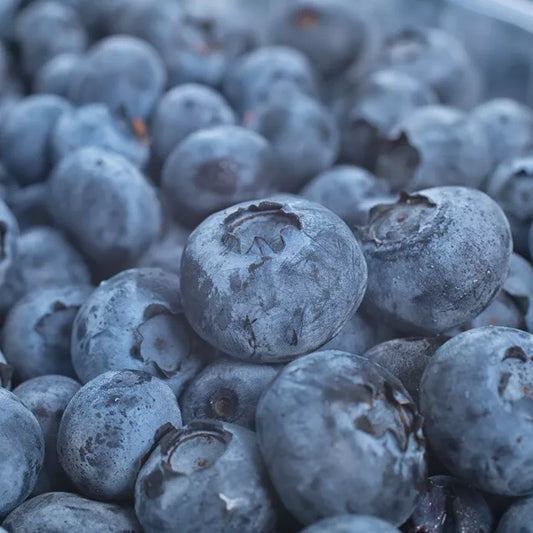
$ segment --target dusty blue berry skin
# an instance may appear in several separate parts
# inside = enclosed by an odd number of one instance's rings
[[[404,73],[392,70],[383,70],[372,74],[355,97],[351,95],[341,107],[342,111],[339,121],[341,134],[341,157],[343,161],[373,169],[379,153],[378,143],[386,139],[389,132],[396,124],[410,115],[417,109],[426,106],[436,104],[438,100],[432,89],[423,82]]]
[[[316,175],[330,167],[335,161],[338,155],[340,142],[338,127],[331,113],[318,101],[284,84],[278,90],[272,91],[269,100],[253,114],[250,120],[250,127],[259,133],[271,143],[279,161],[282,179],[281,186],[284,191],[297,191]]]
[[[17,220],[7,205],[0,199],[0,225],[1,229],[0,238],[0,286],[5,282],[9,272],[16,260],[18,247],[19,227]]]
[[[112,274],[133,264],[156,239],[161,226],[161,207],[155,190],[134,165],[120,155],[98,147],[86,147],[71,153],[63,158],[50,177],[48,183],[48,207],[57,225],[65,231],[97,271]]]
[[[222,95],[213,89],[197,84],[190,84],[176,86],[163,95],[157,104],[152,121],[152,148],[156,157],[163,163],[175,147],[179,144],[190,134],[199,130],[220,125],[235,124],[236,120],[235,114]]]
[[[15,260],[7,272],[4,284],[0,288],[0,315],[5,315],[18,300],[30,292],[43,287],[79,285],[88,285],[90,281],[90,272],[81,255],[71,246],[62,233],[53,228],[44,226],[35,226],[21,233],[18,243],[18,248]]]
[[[76,375],[72,366],[70,354],[72,324],[79,309],[94,289],[87,285],[71,285],[62,287],[46,287],[34,290],[21,299],[10,309],[4,324],[2,345],[6,358],[15,370],[18,378],[24,380],[48,374],[58,374],[75,378]]]
[[[370,360],[382,366],[398,379],[406,389],[417,405],[419,401],[420,383],[424,370],[435,352],[442,344],[448,340],[448,337],[438,336],[439,337],[394,339],[379,344],[366,351],[363,355]]]
[[[307,199],[321,204],[335,213],[340,217],[351,227],[363,225],[367,222],[370,209],[374,205],[383,201],[390,191],[387,181],[378,179],[365,169],[348,165],[340,165],[325,171],[313,179],[301,190],[300,195]]]
[[[254,113],[259,107],[268,102],[269,95],[278,85],[289,85],[310,96],[316,96],[317,90],[313,68],[304,54],[292,48],[281,46],[263,46],[244,55],[231,66],[226,76],[224,84],[224,92],[235,109],[247,120],[248,113]]]
[[[259,442],[271,479],[286,508],[303,524],[311,524],[322,518],[348,513],[370,514],[399,525],[407,519],[414,508],[417,495],[423,487],[426,472],[424,455],[425,451],[420,418],[413,402],[399,381],[380,366],[362,357],[344,352],[324,351],[304,356],[286,366],[263,395],[257,408],[256,425]]]
[[[57,453],[57,439],[60,421],[66,406],[81,386],[77,381],[68,377],[59,375],[46,375],[27,380],[15,388],[13,392],[35,416],[43,432],[45,447],[45,455],[43,467],[32,493],[33,496],[55,490],[68,490],[70,485],[66,476],[59,464]]]
[[[223,359],[212,363],[205,368],[195,377],[181,397],[180,402],[184,425],[198,419],[213,419],[240,425],[253,430],[255,426],[255,415],[257,404],[262,393],[270,384],[282,368],[280,365],[262,365],[244,362],[231,359]]]
[[[533,110],[529,107],[516,101],[505,98],[497,98],[483,103],[475,108],[472,112],[472,117],[482,125],[489,139],[490,150],[495,167],[508,159],[525,155],[533,149]]]
[[[210,214],[240,202],[264,197],[276,192],[279,178],[276,155],[270,144],[261,136],[254,132],[240,126],[218,126],[193,133],[171,152],[163,168],[162,179],[163,190],[169,201],[169,206],[178,221],[188,226],[195,227]]]
[[[71,100],[79,105],[91,103],[104,103],[114,112],[122,112],[131,119],[147,120],[164,89],[166,81],[165,69],[159,56],[152,46],[137,38],[121,35],[116,35],[99,40],[88,52],[79,68],[75,71],[69,93]]]
[[[333,0],[326,2],[319,0],[300,0],[286,4],[282,3],[283,8],[275,15],[270,26],[271,40],[276,43],[298,49],[307,56],[310,62],[322,77],[332,77],[340,74],[363,57],[368,36],[365,20],[361,18],[361,10],[355,9],[353,4],[349,1],[341,0]]]
[[[181,284],[185,312],[192,326],[201,337],[224,352],[246,361],[272,363],[285,361],[317,348],[335,336],[358,308],[365,291],[367,268],[358,243],[345,223],[330,211],[316,203],[290,196],[279,196],[268,199],[242,203],[215,214],[204,221],[190,236],[182,257]]]
[[[103,104],[87,104],[62,115],[56,124],[51,142],[55,162],[59,161],[68,154],[78,149],[90,146],[95,146],[115,152],[123,156],[136,166],[142,168],[147,163],[149,155],[148,138],[135,132],[134,125],[128,118],[113,113]]]
[[[421,27],[404,29],[389,39],[385,45],[378,63],[379,67],[397,70],[406,73],[427,83],[436,93],[441,103],[467,109],[479,101],[479,73],[461,43],[453,36],[440,29]]]
[[[409,195],[402,193],[397,203],[379,205],[372,210],[369,224],[358,232],[368,265],[369,279],[363,308],[368,312],[399,330],[425,336],[438,334],[474,318],[490,303],[504,284],[509,272],[512,241],[508,223],[502,210],[495,202],[482,192],[464,187],[436,187]]]
[[[390,533],[399,533],[399,530],[391,524],[375,517],[360,515],[353,515],[341,515],[330,518],[323,519],[308,527],[303,529],[301,533]]]
[[[436,186],[464,186],[479,188],[492,170],[492,163],[487,135],[481,126],[467,114],[454,108],[443,106],[428,106],[416,110],[390,130],[378,156],[376,170],[377,176],[389,180],[393,189],[414,191],[418,189]]]
[[[489,533],[493,531],[494,523],[491,510],[482,494],[468,485],[452,477],[443,475],[444,476],[433,476],[428,479],[428,485],[425,491],[419,498],[416,509],[405,527],[406,533],[415,533],[423,531],[428,531],[436,533],[444,533],[457,531],[483,533]]]
[[[531,526],[533,519],[533,497],[529,497],[517,501],[509,507],[500,520],[496,529],[496,533],[527,533],[531,531]]]
[[[29,496],[35,485],[43,463],[45,446],[42,431],[36,418],[15,395],[4,388],[0,388],[0,469],[2,473],[0,480],[0,518],[4,517],[19,505]]]
[[[15,39],[21,51],[21,59],[24,70],[29,75],[34,75],[42,65],[51,59],[63,53],[82,53],[87,46],[88,42],[86,31],[75,10],[61,2],[50,0],[38,0],[25,7],[19,14],[15,22]]]
[[[421,411],[424,418],[424,429],[429,445],[443,464],[453,475],[485,491],[501,495],[514,496],[533,494],[533,463],[530,443],[533,436],[530,422],[533,411],[532,391],[533,387],[533,335],[511,328],[485,327],[470,330],[455,337],[439,348],[429,363],[422,378],[420,399]]]
[[[66,99],[52,95],[34,95],[22,99],[10,108],[0,125],[0,158],[4,166],[17,180],[21,185],[26,186],[46,179],[52,164],[50,148],[50,141],[53,129],[60,115],[72,108]]]
[[[82,59],[82,55],[68,53],[64,53],[54,57],[42,66],[36,74],[33,81],[33,89],[35,93],[50,94],[67,98],[68,96],[70,83],[75,71],[81,63]]]
[[[137,479],[135,490],[135,511],[146,533],[173,533],[178,525],[182,533],[228,533],[249,531],[264,533],[272,531],[276,517],[275,500],[258,446],[255,433],[237,425],[206,420],[192,422],[183,428],[173,430],[163,437],[142,468]]]
[[[80,533],[142,533],[141,528],[132,509],[114,504],[93,501],[74,494],[63,492],[51,492],[40,495],[25,502],[11,513],[4,522],[4,526],[14,533],[33,533],[38,531],[60,533],[70,533],[75,530]]]
[[[179,276],[158,269],[145,268],[124,271],[101,284],[84,303],[76,316],[72,331],[72,362],[79,378],[84,383],[107,371],[125,369],[144,371],[161,379],[179,396],[183,388],[206,363],[207,357],[212,350],[192,331],[185,317],[181,300]]]
[[[82,387],[70,401],[63,415],[59,429],[57,450],[60,464],[81,494],[95,499],[107,501],[120,501],[130,499],[133,495],[135,480],[145,457],[160,437],[161,432],[170,425],[181,427],[181,414],[174,394],[168,386],[160,380],[144,372],[128,370],[106,372]]]

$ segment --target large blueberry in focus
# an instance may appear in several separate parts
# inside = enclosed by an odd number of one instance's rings
[[[270,486],[255,434],[250,430],[236,425],[211,421],[195,421],[181,429],[173,430],[164,437],[146,461],[138,476],[135,489],[135,511],[146,533],[173,533],[179,528],[180,533],[211,533],[242,532],[267,533],[272,530],[276,519],[275,498]]]
[[[453,475],[485,491],[501,495],[516,496],[533,494],[533,450],[530,444],[533,437],[532,419],[533,415],[533,335],[516,329],[490,326],[470,330],[453,338],[438,349],[426,368],[421,382],[420,397],[421,412],[424,417],[424,430],[430,447],[442,463]]]
[[[51,532],[56,533],[71,533],[75,531],[79,533],[141,533],[141,528],[132,509],[119,505],[93,501],[74,494],[63,492],[52,492],[40,495],[25,502],[12,512],[6,519],[3,524],[10,532],[19,533]]]
[[[374,346],[363,354],[363,356],[382,366],[399,380],[418,405],[419,397],[420,382],[424,371],[434,352],[449,338],[440,336],[442,337],[414,338],[403,338],[390,340]]]
[[[491,533],[493,529],[493,519],[490,507],[481,493],[462,482],[450,476],[433,476],[428,479],[428,485],[425,491],[420,497],[412,516],[405,527],[407,533],[429,532],[434,533],[463,532]]]
[[[66,406],[81,386],[78,382],[66,376],[52,375],[46,375],[27,380],[17,387],[13,392],[36,417],[43,432],[45,447],[45,455],[43,467],[31,495],[40,494],[54,490],[68,490],[70,486],[65,474],[59,463],[57,452],[57,439],[60,421]]]
[[[531,525],[533,522],[533,497],[529,497],[517,501],[509,507],[500,520],[496,529],[496,533],[526,533],[530,531]]]
[[[174,149],[166,160],[162,173],[163,190],[169,200],[169,206],[179,222],[194,227],[209,215],[219,210],[240,202],[270,195],[278,189],[278,169],[276,155],[269,143],[262,137],[254,132],[242,127],[226,125],[206,129],[193,133]]]
[[[140,39],[123,35],[114,35],[97,42],[88,52],[79,68],[75,69],[69,92],[70,99],[77,104],[104,103],[114,112],[122,112],[132,120],[146,120],[164,89],[166,81],[166,73],[161,59],[153,47]]]
[[[184,315],[181,301],[179,279],[176,275],[161,270],[147,268],[124,271],[101,284],[86,301],[77,314],[72,330],[72,362],[79,378],[84,383],[107,371],[124,369],[141,370],[160,378],[178,395],[184,387],[203,366],[209,349],[190,327]]]
[[[188,135],[199,130],[220,125],[227,125],[236,123],[235,114],[223,97],[213,89],[197,84],[185,84],[173,88],[163,95],[156,107],[152,121],[151,131],[152,135],[152,147],[154,154],[160,162],[164,162],[176,146],[182,142]]]
[[[486,134],[482,127],[467,114],[452,108],[443,106],[428,106],[419,109],[409,115],[388,132],[387,140],[379,147],[376,171],[378,176],[389,181],[393,189],[407,189],[411,191],[427,187],[457,185],[479,188],[492,170],[491,156]]]
[[[24,380],[48,374],[58,374],[72,377],[76,377],[70,357],[72,323],[80,307],[92,292],[92,287],[84,285],[71,285],[63,287],[44,287],[31,292],[17,302],[10,310],[4,324],[2,345],[7,361],[14,367],[18,378]]]
[[[98,147],[86,147],[73,152],[64,157],[52,173],[48,182],[48,206],[56,224],[64,230],[100,273],[112,274],[134,263],[157,237],[161,224],[161,207],[155,190],[135,166],[119,154]]]
[[[428,84],[436,93],[441,103],[467,109],[478,102],[480,88],[479,73],[462,45],[457,38],[440,29],[419,26],[402,30],[387,41],[378,62],[379,67],[392,69],[409,74]]]
[[[359,233],[368,266],[369,276],[364,308],[376,317],[386,321],[399,330],[426,335],[434,335],[463,324],[477,316],[493,299],[504,284],[508,274],[512,242],[509,225],[501,208],[485,194],[477,190],[460,187],[436,187],[410,195],[402,193],[397,203],[383,204],[372,209],[369,223]]]
[[[99,376],[81,388],[71,400],[64,412],[59,429],[57,450],[60,463],[70,479],[81,493],[95,499],[123,501],[132,497],[136,477],[145,457],[170,425],[181,427],[181,414],[174,394],[169,387],[160,380],[144,372],[128,370],[108,372]]]
[[[194,329],[207,341],[226,353],[241,359],[258,362],[281,362],[317,348],[335,336],[354,313],[362,300],[366,285],[367,269],[359,244],[344,222],[330,211],[318,204],[294,197],[281,196],[237,205],[208,217],[190,236],[182,257],[181,282],[185,313]]]
[[[34,95],[22,99],[11,106],[0,124],[0,159],[3,165],[16,179],[23,187],[46,179],[53,162],[50,147],[52,132],[57,121],[62,114],[70,109],[70,105],[67,100],[53,95]]]
[[[413,402],[399,381],[380,366],[362,357],[344,352],[324,351],[304,356],[286,366],[263,395],[257,409],[256,425],[260,445],[271,479],[286,508],[302,523],[310,524],[322,518],[346,513],[374,515],[397,525],[403,523],[413,511],[418,493],[422,490],[426,472],[424,456],[425,450],[420,418]]]
[[[254,429],[256,407],[261,395],[281,370],[281,365],[264,365],[249,363],[232,359],[224,359],[212,363],[204,369],[196,376],[180,398],[180,403],[184,425],[196,419],[213,419],[231,423]]]
[[[282,46],[263,46],[244,55],[231,66],[226,77],[223,90],[233,106],[246,120],[261,106],[267,103],[271,92],[279,85],[291,86],[310,96],[316,96],[317,92],[313,69],[305,55],[294,49]]]
[[[44,458],[44,444],[43,433],[36,418],[15,395],[3,388],[0,389],[0,519],[22,503],[29,495],[35,486]]]
[[[399,533],[399,530],[391,524],[373,516],[355,515],[341,515],[321,520],[301,531],[301,533],[391,533]]]

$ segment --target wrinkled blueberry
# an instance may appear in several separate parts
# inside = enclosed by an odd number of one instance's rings
[[[60,464],[81,494],[101,500],[121,501],[132,497],[136,477],[144,459],[170,424],[176,427],[181,427],[181,414],[175,397],[171,389],[160,380],[143,372],[128,370],[106,372],[82,387],[75,395],[65,409],[59,429],[57,450]]]
[[[380,366],[364,358],[344,352],[326,351],[307,355],[287,365],[263,395],[258,405],[256,423],[260,446],[272,481],[285,506],[301,523],[310,524],[322,518],[347,513],[370,514],[396,524],[402,524],[413,511],[418,492],[422,489],[425,477],[424,444],[421,428],[421,420],[412,401],[400,382]]]
[[[248,361],[280,362],[317,348],[335,336],[356,310],[364,294],[367,274],[366,264],[356,239],[341,219],[320,205],[306,200],[286,196],[239,204],[211,216],[192,232],[182,256],[181,281],[185,312],[192,326],[204,339],[224,352]]]

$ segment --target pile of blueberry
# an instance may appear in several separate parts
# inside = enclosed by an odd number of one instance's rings
[[[353,0],[288,0],[278,3],[269,20],[251,20],[230,9],[207,15],[185,0],[0,0],[0,532],[16,533],[482,533],[525,533],[533,530],[533,152],[533,109],[507,98],[486,101],[483,75],[459,41],[441,29],[412,26],[390,35],[364,4]]]

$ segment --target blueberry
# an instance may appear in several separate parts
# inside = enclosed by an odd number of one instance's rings
[[[100,147],[122,155],[137,167],[142,167],[147,163],[149,152],[147,132],[125,117],[118,114],[113,115],[104,104],[89,104],[80,107],[68,113],[64,113],[57,122],[52,139],[52,148],[55,161],[59,161],[68,154],[78,149],[90,146]]]
[[[437,187],[409,195],[403,192],[397,202],[377,206],[372,210],[369,223],[359,233],[369,272],[364,308],[374,316],[403,331],[426,335],[438,334],[474,318],[490,303],[504,284],[508,274],[511,251],[511,236],[507,220],[498,205],[482,192],[462,187]]]
[[[359,515],[341,515],[321,520],[310,526],[304,529],[301,533],[399,533],[399,530],[391,524],[375,517]]]
[[[417,78],[431,86],[437,95],[441,103],[464,108],[468,108],[478,102],[480,90],[479,73],[461,43],[453,36],[440,29],[433,28],[417,27],[403,30],[389,39],[386,43],[378,63],[379,68],[389,68],[403,72]]]
[[[362,354],[377,344],[394,337],[394,332],[385,325],[380,322],[373,319],[359,310],[349,320],[335,337],[327,343],[322,346],[322,350],[333,350],[344,351],[356,354]]]
[[[435,352],[449,338],[441,336],[440,337],[418,338],[407,338],[395,339],[384,342],[373,347],[364,353],[364,357],[382,366],[399,380],[416,403],[418,405],[419,399],[420,382],[424,371],[431,358]]]
[[[353,166],[344,165],[335,167],[325,171],[309,182],[302,190],[300,194],[307,199],[321,204],[335,213],[340,217],[351,227],[363,225],[368,221],[368,213],[373,203],[383,201],[390,191],[388,184],[385,180],[380,180],[364,169]]]
[[[444,465],[453,475],[486,491],[501,495],[519,496],[533,493],[533,463],[530,442],[533,437],[530,420],[533,412],[532,392],[533,388],[533,364],[530,360],[533,349],[533,336],[520,330],[498,327],[483,327],[470,330],[453,338],[438,349],[426,368],[421,383],[421,411],[425,419],[424,430],[430,446]]]
[[[82,387],[75,395],[66,408],[60,424],[58,438],[58,456],[61,465],[80,493],[96,499],[121,501],[132,497],[136,477],[145,457],[170,424],[176,427],[181,426],[181,415],[174,393],[160,380],[144,372],[128,370],[106,372]]]
[[[172,41],[161,51],[168,73],[170,87],[186,83],[200,83],[214,87],[218,87],[222,82],[229,67],[236,58],[252,49],[255,45],[256,37],[250,30],[236,20],[232,20],[228,17],[219,17],[209,14],[194,14],[189,12],[180,25],[178,31],[174,30]]]
[[[142,370],[164,380],[177,396],[204,364],[206,356],[212,351],[193,332],[184,316],[180,295],[180,284],[177,276],[159,269],[132,269],[123,272],[102,283],[83,304],[75,319],[72,332],[72,361],[77,374],[82,382],[86,382],[107,371],[123,369]]]
[[[361,10],[355,8],[354,4],[347,0],[299,0],[282,5],[284,6],[274,17],[270,27],[270,39],[275,43],[293,47],[303,52],[321,75],[326,78],[341,74],[351,65],[364,57],[369,31]]]
[[[11,381],[13,373],[13,369],[7,362],[2,352],[0,350],[0,388],[5,388],[9,390],[11,387]]]
[[[240,359],[258,362],[280,362],[317,348],[335,336],[356,310],[364,294],[367,275],[366,265],[358,243],[349,229],[340,218],[318,204],[294,197],[285,196],[239,204],[213,215],[197,227],[190,236],[182,257],[181,283],[185,312],[193,328],[207,341],[221,350]]]
[[[64,53],[82,53],[88,45],[88,38],[84,27],[74,9],[54,0],[38,0],[25,7],[19,14],[15,23],[15,39],[20,48],[23,68],[27,74],[34,75],[42,65],[54,57]]]
[[[486,188],[488,194],[499,203],[509,220],[513,234],[515,249],[520,252],[527,252],[528,231],[533,219],[533,155],[507,159],[497,167],[493,175],[489,178]]]
[[[179,222],[194,227],[212,213],[240,202],[269,195],[276,191],[278,180],[278,170],[276,156],[271,146],[264,138],[252,131],[238,126],[218,126],[193,133],[171,152],[163,168],[163,191],[170,201],[169,205]]]
[[[66,98],[68,97],[70,84],[76,70],[82,61],[81,56],[71,53],[65,53],[56,56],[48,61],[39,69],[34,78],[33,88],[35,93],[52,94]]]
[[[40,532],[69,533],[74,530],[80,533],[141,533],[141,528],[136,519],[133,510],[119,505],[92,501],[77,495],[63,492],[46,493],[25,502],[11,513],[4,522],[5,527],[14,533],[29,533]]]
[[[106,38],[98,42],[90,49],[78,68],[74,71],[69,93],[71,99],[78,105],[90,103],[104,103],[114,112],[120,112],[133,121],[146,121],[163,91],[166,81],[165,70],[161,59],[151,45],[137,38],[119,35]]]
[[[494,526],[491,510],[481,493],[458,480],[448,476],[433,476],[428,479],[428,486],[419,499],[415,510],[407,525],[406,532],[411,533],[425,531],[434,533],[463,532],[490,533]]]
[[[179,275],[182,255],[185,244],[191,231],[177,225],[173,224],[166,228],[164,233],[143,255],[137,263],[137,267],[148,268],[160,268],[168,272]]]
[[[377,159],[377,175],[388,180],[393,188],[397,190],[406,188],[411,191],[416,189],[435,186],[458,185],[479,188],[488,176],[492,168],[489,147],[486,135],[481,126],[468,115],[458,110],[443,106],[428,106],[415,111],[394,127],[388,134],[387,141],[382,144]]]
[[[414,510],[416,495],[422,488],[425,476],[424,446],[420,418],[412,401],[399,381],[380,366],[364,358],[344,352],[324,351],[304,356],[286,366],[263,395],[258,405],[256,423],[259,442],[271,479],[286,508],[302,523],[310,524],[322,518],[347,513],[369,514],[401,525]]]
[[[4,119],[0,124],[0,159],[7,170],[18,180],[21,185],[28,185],[45,180],[52,165],[52,160],[50,152],[50,140],[53,129],[61,114],[70,109],[70,105],[65,99],[52,95],[35,95],[24,98],[9,109]]]
[[[355,97],[351,96],[342,107],[342,114],[340,118],[341,140],[341,156],[344,161],[359,165],[371,169],[375,167],[379,151],[379,143],[386,139],[388,133],[397,123],[411,115],[416,109],[437,103],[437,98],[432,89],[423,82],[404,73],[392,70],[385,70],[374,73],[364,84]]]
[[[531,525],[533,518],[533,497],[521,499],[511,505],[503,515],[496,529],[496,533],[525,533],[530,530]]]
[[[58,374],[72,377],[76,377],[70,358],[70,338],[73,321],[80,307],[90,295],[92,288],[84,284],[59,287],[43,287],[30,292],[11,308],[4,324],[2,345],[6,359],[15,370],[18,378],[24,380],[48,374]]]
[[[0,287],[5,283],[10,269],[16,261],[17,256],[19,232],[19,226],[16,219],[11,211],[4,202],[0,199]]]
[[[53,228],[37,226],[29,229],[22,233],[18,241],[18,250],[16,258],[7,273],[5,282],[0,288],[0,315],[2,316],[21,298],[31,291],[48,286],[82,285],[90,283],[90,273],[82,258],[74,248],[69,244],[61,233]]]
[[[214,419],[235,424],[254,429],[256,407],[261,395],[280,371],[280,365],[261,365],[228,359],[224,359],[210,364],[197,375],[181,397],[180,402],[184,425],[196,419]]]
[[[34,416],[15,395],[3,388],[0,388],[0,470],[2,474],[0,478],[0,519],[17,507],[27,498],[35,486],[44,458],[44,443],[43,434],[38,422]]]
[[[497,98],[483,103],[472,111],[472,117],[483,126],[488,136],[491,154],[495,166],[510,158],[518,157],[529,153],[533,148],[533,110],[525,105],[507,98]]]
[[[69,485],[66,477],[59,464],[56,447],[60,421],[66,406],[81,386],[78,382],[68,377],[56,375],[46,375],[27,380],[16,388],[13,392],[34,415],[39,423],[43,432],[45,445],[45,455],[44,464],[32,493],[34,495],[40,494],[54,490],[68,489]]]
[[[40,182],[24,187],[12,188],[6,196],[6,202],[18,222],[20,230],[24,231],[34,226],[51,226],[53,222],[47,207],[47,186],[46,182]]]
[[[14,22],[20,5],[20,0],[0,0],[0,40],[7,40],[12,37],[13,27]]]
[[[250,114],[268,102],[270,93],[277,87],[281,85],[289,85],[310,96],[316,96],[317,90],[314,72],[310,62],[301,52],[284,46],[263,46],[244,55],[233,63],[227,74],[224,84],[224,92],[234,107],[246,121],[250,120]]]
[[[272,531],[276,515],[274,500],[254,432],[236,425],[211,421],[195,421],[181,429],[173,430],[164,437],[145,463],[138,476],[135,489],[135,507],[137,515],[146,533],[168,533],[176,531],[177,524],[181,533],[207,533],[252,531],[259,533]]]
[[[284,85],[271,93],[269,101],[254,114],[250,126],[271,142],[280,164],[283,181],[283,189],[289,191],[298,190],[313,177],[330,167],[336,160],[339,149],[339,132],[332,114],[316,100]]]
[[[179,144],[190,134],[202,129],[215,126],[235,123],[236,119],[234,113],[221,95],[211,88],[191,83],[175,87],[169,91],[162,97],[157,105],[152,122],[152,144],[155,155],[163,163],[175,147]]]
[[[155,190],[133,164],[120,155],[98,147],[86,147],[71,153],[64,157],[51,175],[49,181],[48,201],[49,209],[57,225],[65,230],[95,268],[105,273],[114,273],[134,263],[157,237],[161,224],[161,208]]]

